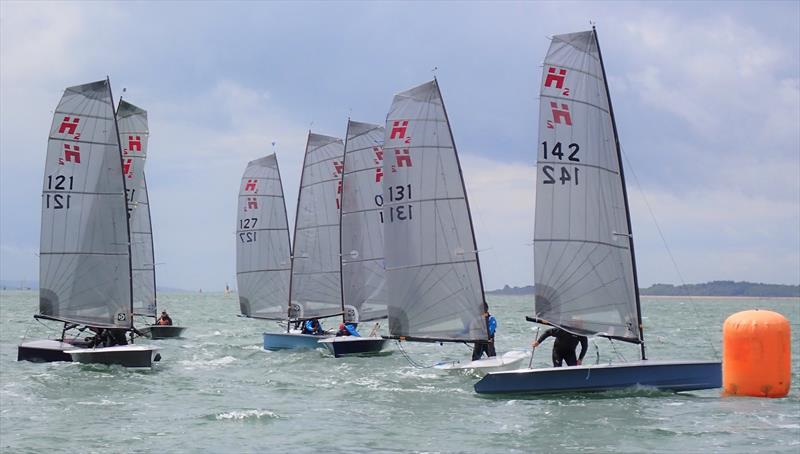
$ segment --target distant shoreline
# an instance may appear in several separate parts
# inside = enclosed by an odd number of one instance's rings
[[[679,299],[689,299],[712,300],[759,300],[798,300],[800,303],[800,296],[718,296],[704,295],[700,296],[694,295],[687,295],[683,296],[679,295],[646,295],[642,294],[640,298],[672,300]]]

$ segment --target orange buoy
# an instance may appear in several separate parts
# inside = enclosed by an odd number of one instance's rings
[[[749,310],[736,313],[727,318],[723,327],[723,383],[724,395],[764,397],[784,397],[789,393],[791,377],[791,338],[789,321],[781,314],[765,310]]]

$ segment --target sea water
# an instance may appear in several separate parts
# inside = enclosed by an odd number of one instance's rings
[[[5,291],[0,294],[0,451],[17,453],[68,452],[104,453],[115,452],[476,452],[800,452],[800,301],[796,299],[644,299],[642,308],[648,356],[653,359],[720,359],[722,324],[727,316],[743,309],[760,308],[778,311],[791,320],[793,336],[793,388],[788,399],[720,398],[720,389],[676,394],[644,389],[587,395],[558,395],[525,399],[481,396],[473,391],[476,375],[445,373],[429,367],[442,360],[468,360],[471,348],[462,344],[403,343],[402,353],[393,340],[388,346],[392,355],[333,359],[320,351],[268,352],[262,349],[262,331],[280,331],[278,323],[239,317],[236,297],[210,293],[159,293],[159,307],[167,309],[177,324],[189,327],[183,339],[140,341],[161,347],[162,361],[149,371],[71,363],[36,364],[16,361],[17,345],[24,339],[58,334],[57,325],[36,322],[37,292]],[[498,323],[497,352],[528,348],[537,328],[523,319],[532,309],[532,297],[487,297]],[[585,363],[638,359],[639,347],[601,339],[591,342]],[[535,366],[549,366],[551,340],[534,354]],[[336,322],[328,320],[324,326],[331,329]]]

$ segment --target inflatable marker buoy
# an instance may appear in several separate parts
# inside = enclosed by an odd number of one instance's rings
[[[789,321],[781,314],[765,310],[749,310],[736,313],[727,318],[723,327],[723,394],[729,396],[784,397],[789,393],[791,377],[791,338]]]

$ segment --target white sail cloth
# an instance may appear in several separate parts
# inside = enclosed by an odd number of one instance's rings
[[[126,196],[122,172],[120,148],[110,85],[107,80],[67,88],[55,111],[49,137],[43,186],[40,252],[40,314],[47,317],[95,326],[131,328],[132,324],[131,273]]]
[[[272,319],[286,319],[288,311],[290,268],[290,251],[289,234],[283,190],[277,160],[274,153],[265,157],[249,162],[242,176],[238,200],[236,243],[237,259],[237,281],[241,313],[248,317]]]
[[[396,95],[387,117],[383,165],[383,189],[384,248],[390,335],[421,340],[453,340],[474,341],[487,339],[487,327],[482,315],[485,304],[476,247],[464,185],[457,155],[438,85],[435,80]]]
[[[342,280],[345,315],[347,319],[358,322],[378,319],[387,317],[384,283],[382,203],[383,204],[382,168],[384,131],[382,126],[349,121],[347,131],[345,146],[344,171],[342,176],[341,219]]]
[[[341,186],[341,177],[343,170],[344,145],[341,139],[309,132],[305,155],[296,215],[292,265],[290,318],[307,318],[332,316],[342,312],[341,269],[339,252],[340,248],[339,213]]]
[[[535,317],[578,333],[593,334],[599,333],[636,342],[640,337],[634,282],[630,235],[611,114],[596,38],[592,31],[554,36],[544,63],[540,101],[534,248],[535,270]]]
[[[133,289],[133,309],[135,314],[155,317],[157,312],[153,239],[148,195],[144,171],[148,151],[149,135],[147,112],[140,108],[121,99],[117,111],[118,124],[122,153],[123,173],[126,179],[131,242],[131,254]]]

